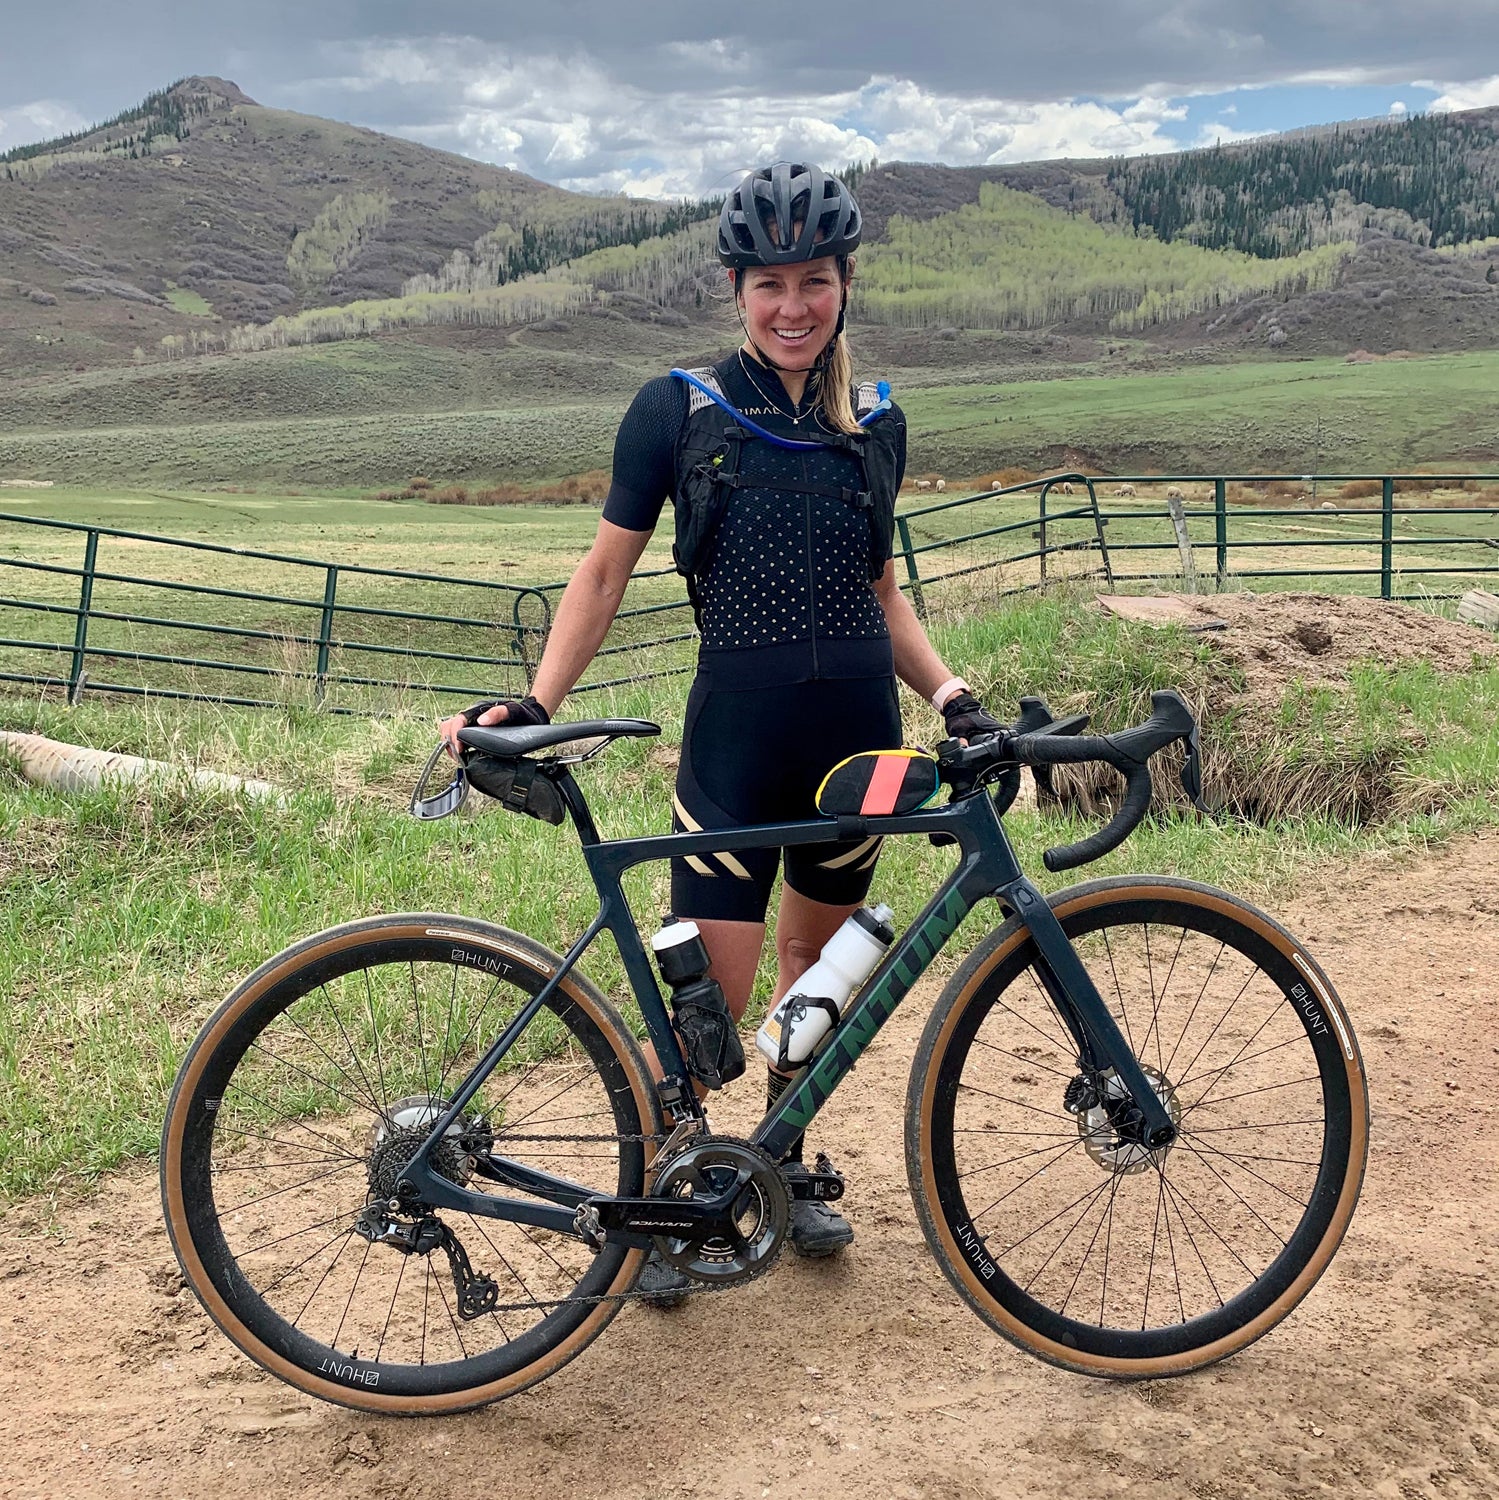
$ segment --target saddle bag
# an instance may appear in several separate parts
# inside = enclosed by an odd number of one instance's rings
[[[537,763],[526,759],[506,759],[479,752],[471,752],[464,761],[464,770],[470,784],[480,792],[500,802],[507,810],[528,815],[554,825],[561,825],[565,817],[565,807],[561,793],[553,781],[543,775]]]

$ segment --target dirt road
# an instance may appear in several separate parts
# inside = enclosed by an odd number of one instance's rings
[[[1331,1271],[1289,1322],[1226,1364],[1182,1381],[1124,1386],[1094,1382],[1045,1367],[997,1340],[955,1299],[924,1248],[909,1201],[899,1143],[906,1062],[926,1009],[920,993],[902,1010],[831,1105],[819,1132],[852,1182],[846,1205],[860,1238],[839,1264],[786,1262],[744,1291],[700,1298],[673,1315],[629,1308],[579,1360],[535,1391],[474,1415],[428,1422],[374,1420],[312,1402],[256,1371],[211,1327],[177,1280],[149,1171],[124,1173],[62,1218],[62,1236],[39,1237],[24,1206],[0,1221],[0,1496],[344,1496],[821,1497],[1097,1497],[1149,1491],[1158,1497],[1491,1497],[1499,1493],[1499,1033],[1499,836],[1425,855],[1353,864],[1281,912],[1319,955],[1347,1002],[1363,1041],[1375,1112],[1365,1198]],[[719,1125],[732,1130],[757,1103],[744,1085]]]

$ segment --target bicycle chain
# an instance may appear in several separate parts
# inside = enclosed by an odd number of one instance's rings
[[[494,1313],[550,1311],[566,1306],[597,1305],[605,1302],[622,1303],[662,1296],[660,1292],[642,1291],[637,1288],[625,1292],[514,1303],[498,1304],[487,1310]],[[666,1142],[678,1133],[674,1129],[671,1133],[558,1136],[532,1136],[506,1133],[501,1139],[515,1142],[551,1142],[566,1141],[572,1143]],[[674,1299],[726,1291],[744,1283],[715,1284],[688,1278],[691,1285],[668,1293]],[[696,1137],[690,1133],[684,1140],[684,1145]]]

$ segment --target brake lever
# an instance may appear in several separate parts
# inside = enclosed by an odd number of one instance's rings
[[[1197,810],[1211,816],[1212,810],[1206,802],[1203,795],[1200,731],[1194,715],[1192,728],[1187,737],[1187,751],[1180,773],[1181,784]]]
[[[1079,734],[1088,726],[1091,716],[1086,713],[1071,715],[1060,720],[1056,719],[1044,698],[1039,696],[1025,696],[1020,699],[1021,715],[1010,728],[1016,736],[1039,732],[1055,735],[1073,736]],[[1050,766],[1032,766],[1032,775],[1039,789],[1054,798],[1056,794]]]

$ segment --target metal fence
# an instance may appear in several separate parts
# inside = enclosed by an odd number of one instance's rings
[[[29,598],[0,592],[0,630],[10,615],[11,630],[0,636],[0,680],[64,691],[73,703],[86,691],[212,701],[245,706],[279,706],[295,700],[346,713],[387,705],[394,691],[473,695],[472,678],[457,684],[442,679],[455,668],[484,668],[488,684],[523,691],[534,672],[551,620],[551,602],[544,589],[442,574],[341,564],[123,530],[0,512],[0,524],[77,537],[83,543],[77,564],[0,554],[0,579],[9,569],[40,585]],[[413,609],[409,595],[425,584],[451,598],[476,589],[491,608],[467,614]],[[155,572],[107,566],[100,547],[113,545],[126,559],[148,548]],[[63,640],[13,634],[20,619],[66,621]],[[236,570],[287,577],[284,591],[231,586]],[[211,637],[219,654],[149,648],[182,640]],[[223,689],[225,674],[259,685],[275,682],[275,696]],[[497,640],[504,654],[483,654],[481,642]],[[352,701],[330,702],[334,690],[353,690]],[[411,637],[422,626],[429,639],[418,645]],[[172,607],[190,598],[186,611]]]
[[[531,680],[564,582],[518,585],[437,573],[372,568],[0,512],[0,680],[79,698],[87,691],[270,706],[298,702],[335,712],[386,712],[413,694],[453,697],[523,692]],[[1499,475],[1151,475],[1094,477],[1059,474],[900,509],[896,562],[902,586],[923,618],[970,613],[997,599],[1069,580],[1113,590],[1142,586],[1218,590],[1300,584],[1433,604],[1492,581],[1499,563]],[[670,568],[635,573],[613,628],[577,693],[589,693],[691,669],[696,633],[680,581]],[[1435,489],[1446,489],[1455,503],[1430,503]]]

